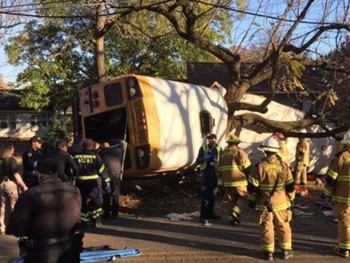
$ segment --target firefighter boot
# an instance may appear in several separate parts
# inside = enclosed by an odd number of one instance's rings
[[[335,251],[336,254],[344,258],[348,258],[349,256],[349,250],[343,249],[344,248],[335,247],[334,251]]]
[[[293,251],[291,250],[284,250],[283,253],[283,259],[286,260],[292,257],[293,255]]]
[[[269,252],[263,251],[263,258],[264,260],[273,261],[274,259],[273,253]]]

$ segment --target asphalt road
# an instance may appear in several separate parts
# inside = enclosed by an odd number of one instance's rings
[[[172,263],[183,262],[195,263],[200,262],[215,262],[219,263],[228,262],[265,262],[261,257],[259,235],[259,229],[255,215],[250,213],[242,216],[244,221],[240,226],[231,226],[223,219],[216,222],[210,226],[205,226],[199,223],[197,218],[186,221],[171,221],[166,218],[138,218],[122,214],[118,220],[106,220],[100,228],[87,231],[84,240],[84,247],[107,245],[115,249],[136,248],[141,251],[141,256],[117,259],[117,262],[168,262]],[[334,262],[349,262],[349,259],[343,259],[333,254],[333,249],[337,242],[337,225],[322,214],[318,214],[310,218],[294,217],[292,222],[294,257],[287,262]],[[0,262],[7,262],[16,257],[18,252],[15,238],[11,236],[0,236]],[[274,262],[284,262],[277,248]]]

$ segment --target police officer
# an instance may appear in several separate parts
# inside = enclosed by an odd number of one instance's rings
[[[82,141],[83,152],[76,155],[74,157],[79,166],[79,172],[76,183],[80,191],[82,196],[81,219],[81,225],[83,228],[87,226],[98,227],[101,223],[101,219],[103,211],[102,207],[103,205],[103,195],[102,190],[110,187],[110,180],[101,157],[94,152],[95,148],[95,144],[91,139],[86,139]]]
[[[220,154],[218,165],[219,174],[222,178],[225,194],[225,199],[227,202],[227,208],[228,218],[231,225],[235,225],[237,223],[241,223],[240,219],[241,211],[245,207],[246,203],[247,191],[247,177],[250,173],[252,168],[251,163],[247,155],[243,150],[238,147],[238,145],[241,141],[237,136],[233,134],[229,134],[226,140],[227,146]]]
[[[63,182],[67,182],[68,181],[72,182],[74,181],[74,177],[79,173],[79,167],[75,159],[67,152],[68,150],[68,142],[64,139],[59,139],[55,141],[54,145],[54,149],[53,149],[49,151],[45,154],[45,158],[50,158],[55,160],[57,164],[58,170],[57,175],[59,179]]]
[[[292,218],[291,203],[295,196],[293,176],[287,164],[281,160],[277,154],[280,150],[279,143],[275,137],[270,137],[264,141],[260,147],[264,152],[266,156],[255,166],[248,178],[248,199],[250,206],[255,208],[259,213],[260,234],[261,242],[261,246],[263,253],[264,259],[269,260],[274,260],[275,241],[274,232],[275,228],[280,248],[283,254],[283,259],[288,259],[293,256],[292,245],[292,233],[290,223]]]
[[[82,250],[82,235],[75,234],[77,225],[80,219],[81,196],[77,187],[73,186],[69,183],[63,183],[57,177],[57,166],[54,160],[50,159],[41,159],[37,165],[37,176],[40,184],[32,187],[20,195],[18,200],[10,217],[9,222],[6,228],[6,234],[11,234],[17,237],[27,237],[23,245],[26,255],[25,262],[34,263],[51,263],[80,262],[79,257]]]
[[[103,196],[104,202],[103,200],[104,205],[103,206],[104,211],[103,218],[110,218],[115,219],[118,217],[119,209],[119,200],[121,180],[122,167],[124,148],[124,142],[119,139],[115,139],[103,144],[103,148],[99,151],[99,155],[101,156],[104,163],[106,165],[111,184],[110,192],[106,191]]]
[[[328,202],[332,207],[334,217],[338,219],[338,245],[335,249],[335,254],[348,259],[350,251],[350,231],[349,227],[350,223],[350,183],[350,131],[347,131],[340,143],[344,146],[343,150],[337,153],[331,162],[329,169],[327,173],[326,182],[324,190],[324,194]]]
[[[27,187],[31,187],[38,184],[38,179],[36,175],[36,165],[39,160],[42,159],[41,147],[43,142],[42,138],[41,138],[37,136],[33,136],[29,141],[30,145],[27,150],[24,151],[22,157],[23,170],[23,174],[24,182],[26,183]]]
[[[202,177],[201,186],[201,203],[200,218],[200,222],[206,223],[207,219],[220,219],[221,217],[215,214],[214,211],[215,198],[218,185],[217,168],[217,163],[221,149],[221,148],[216,142],[217,137],[215,134],[211,134],[207,136],[208,144],[203,145],[199,150],[196,162],[200,167]]]

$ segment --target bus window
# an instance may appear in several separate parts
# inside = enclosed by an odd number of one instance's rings
[[[104,88],[105,103],[107,107],[109,107],[119,105],[123,103],[122,85],[121,84],[117,82],[109,85],[106,85]]]
[[[200,123],[201,131],[202,135],[206,135],[211,133],[214,125],[213,119],[210,112],[206,111],[201,111],[200,114]]]
[[[87,117],[84,118],[85,136],[87,138],[92,138],[96,141],[102,142],[117,138],[123,139],[123,141],[125,137],[127,142],[129,139],[127,127],[126,112],[125,108],[116,109]]]

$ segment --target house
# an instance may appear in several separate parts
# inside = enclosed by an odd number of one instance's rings
[[[227,66],[223,63],[195,62],[193,63],[187,63],[187,79],[188,83],[197,84],[195,85],[211,86],[216,81],[226,88],[229,86],[229,75]],[[310,109],[312,98],[310,97],[301,97],[298,91],[292,92],[279,91],[275,93],[274,101],[306,112]],[[321,75],[313,67],[307,67],[301,81],[306,88],[316,93],[325,89],[326,85]],[[258,85],[254,86],[249,89],[248,93],[258,95],[268,95],[268,91],[269,91],[267,82],[263,82]],[[249,71],[249,67],[253,64],[242,64],[243,71]]]
[[[41,112],[37,112],[32,109],[20,106],[19,103],[22,96],[21,90],[2,89],[0,92],[0,140],[19,141],[26,141],[30,138],[35,135],[40,136],[44,136],[47,128],[53,125],[53,112],[52,107],[48,108]]]

